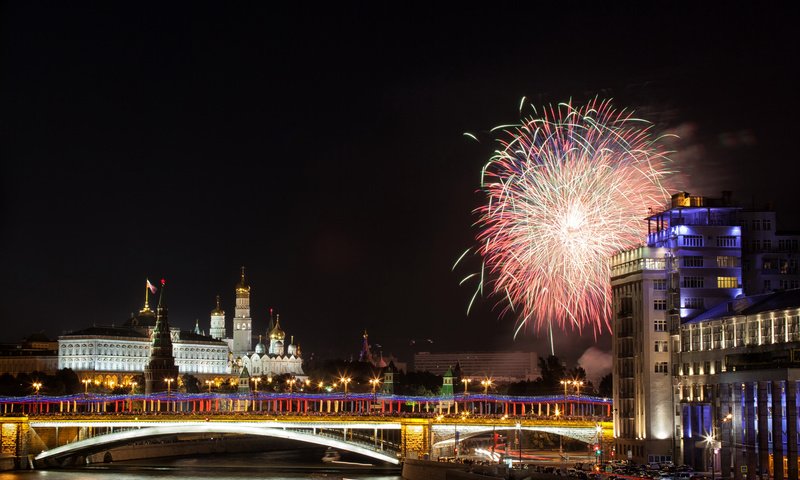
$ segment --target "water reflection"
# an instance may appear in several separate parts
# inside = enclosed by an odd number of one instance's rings
[[[292,450],[251,453],[220,454],[191,457],[142,460],[93,465],[77,469],[61,469],[0,473],[0,480],[98,480],[112,477],[116,480],[139,480],[172,479],[198,480],[212,477],[216,480],[236,480],[254,478],[276,480],[307,478],[316,479],[401,480],[399,468],[373,462],[373,467],[342,464],[332,465],[321,461],[324,451],[317,448],[301,448]],[[342,461],[370,462],[362,457],[344,457]]]

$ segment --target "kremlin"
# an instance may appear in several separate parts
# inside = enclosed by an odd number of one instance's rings
[[[251,288],[246,280],[243,266],[240,279],[235,288],[236,300],[233,321],[233,336],[228,335],[225,326],[225,312],[217,295],[216,306],[210,313],[209,336],[201,330],[198,322],[192,332],[169,326],[165,295],[166,283],[162,281],[158,305],[155,312],[150,308],[149,295],[157,289],[147,282],[144,307],[121,326],[95,326],[67,333],[58,338],[58,369],[71,368],[82,378],[91,378],[95,383],[130,386],[144,372],[147,393],[169,389],[159,378],[175,378],[179,375],[190,374],[201,380],[223,381],[228,378],[241,377],[243,372],[256,376],[274,376],[288,374],[300,380],[305,380],[300,347],[291,336],[288,344],[278,316],[267,328],[268,345],[263,343],[260,335],[254,348],[250,302]]]

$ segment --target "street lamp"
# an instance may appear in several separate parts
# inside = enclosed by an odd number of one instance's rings
[[[171,383],[175,381],[175,379],[173,378],[164,378],[164,382],[166,382],[168,387],[168,396],[170,395],[171,391]]]
[[[562,380],[561,379],[560,384],[564,386],[564,405],[563,412],[566,417],[567,405],[567,390],[569,383],[570,385],[571,380]]]
[[[373,397],[376,393],[376,389],[377,387],[380,383],[380,379],[378,378],[373,378],[369,380],[369,382],[372,387],[372,391]]]
[[[212,380],[205,380],[205,382],[208,387],[208,392],[211,393],[211,390],[212,386],[215,382]]]
[[[82,382],[85,386],[85,395],[88,395],[88,386],[91,382],[91,380],[89,379],[83,379]]]
[[[468,385],[472,380],[468,378],[465,378],[461,379],[461,381],[464,385],[464,394],[466,395],[468,392]]]
[[[493,387],[493,382],[491,378],[487,378],[483,380],[482,379],[481,384],[484,388],[484,395],[488,395],[488,390],[492,385]]]
[[[712,433],[705,435],[706,448],[711,448],[712,480],[716,479],[715,478],[715,460],[717,452],[717,448],[718,448],[716,439],[713,430],[713,425],[712,428]]]
[[[580,388],[585,384],[583,383],[585,382],[576,380],[572,382],[576,389],[576,394],[579,398],[580,394]]]
[[[348,377],[342,377],[338,380],[344,385],[344,394],[347,395],[347,388],[348,384],[352,381],[352,379]]]
[[[290,378],[286,380],[287,385],[289,386],[289,392],[291,395],[293,387],[295,385],[296,381],[296,379],[294,378]]]
[[[41,383],[37,381],[32,383],[32,386],[35,390],[35,395],[39,396],[40,388],[42,387],[42,383]]]
[[[262,380],[261,377],[255,377],[254,376],[253,381],[255,385],[255,389],[254,392],[257,393],[258,391],[258,383]]]

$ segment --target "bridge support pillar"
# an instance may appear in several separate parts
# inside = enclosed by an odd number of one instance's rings
[[[431,426],[428,420],[415,419],[410,419],[401,423],[402,453],[403,458],[423,458],[430,453]]]
[[[4,470],[15,468],[19,468],[26,469],[30,430],[29,426],[28,419],[23,417],[0,417],[0,468]]]

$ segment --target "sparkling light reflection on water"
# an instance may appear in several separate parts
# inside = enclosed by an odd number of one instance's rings
[[[313,458],[303,455],[297,456],[298,450],[285,455],[275,452],[244,454],[210,455],[195,457],[164,459],[152,459],[147,461],[123,462],[93,466],[82,469],[61,469],[0,473],[0,480],[97,480],[111,478],[115,480],[144,480],[167,479],[198,480],[202,479],[227,480],[258,479],[281,480],[295,480],[300,478],[338,480],[346,479],[369,480],[402,480],[398,470],[376,471],[360,471],[356,469],[333,469],[319,461],[319,452],[314,451]]]

